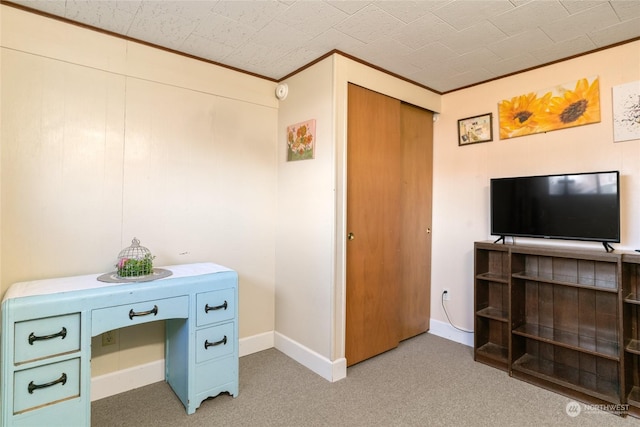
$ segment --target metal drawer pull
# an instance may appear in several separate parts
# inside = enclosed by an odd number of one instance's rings
[[[137,316],[145,316],[151,314],[155,315],[156,316],[158,312],[158,308],[157,305],[154,305],[153,309],[147,311],[141,312],[134,312],[132,308],[129,313],[129,318],[132,319]]]
[[[63,327],[61,331],[57,333],[45,336],[36,336],[32,331],[28,337],[28,341],[30,345],[33,345],[33,341],[47,340],[55,338],[60,337],[63,339],[67,336],[67,331],[66,327]]]
[[[205,309],[205,313],[207,313],[212,310],[218,310],[222,309],[226,310],[228,306],[228,304],[226,300],[225,300],[223,304],[217,306],[211,307],[207,304],[206,303]]]
[[[56,384],[60,383],[65,386],[67,379],[67,377],[66,373],[62,373],[61,377],[58,379],[54,381],[48,383],[42,384],[35,384],[32,380],[28,385],[28,390],[29,394],[33,394],[34,390],[38,389],[45,388],[56,385]]]
[[[219,341],[211,343],[208,342],[208,340],[205,340],[204,346],[205,348],[205,350],[212,346],[216,346],[221,344],[226,345],[227,341],[227,336],[225,335],[223,339]]]

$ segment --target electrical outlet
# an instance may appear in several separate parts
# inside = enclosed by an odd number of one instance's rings
[[[116,331],[112,330],[106,332],[102,334],[102,347],[116,344]]]
[[[443,297],[444,301],[449,301],[451,297],[450,290],[449,291],[446,287],[444,290],[443,288]]]

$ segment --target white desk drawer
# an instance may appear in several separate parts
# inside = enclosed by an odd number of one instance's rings
[[[13,409],[15,414],[71,398],[80,396],[80,358],[75,358],[66,361],[50,364],[15,372],[14,377],[14,405]]]
[[[15,334],[14,363],[17,364],[80,350],[80,313],[75,313],[66,315],[24,321],[15,323]]]
[[[232,288],[197,294],[197,326],[201,326],[235,318],[235,290]]]
[[[183,296],[149,301],[118,306],[95,310],[92,313],[92,336],[111,330],[129,326],[161,320],[176,318],[188,318],[189,306],[189,297],[185,295]]]
[[[196,364],[201,362],[233,353],[236,340],[234,332],[234,322],[228,323],[196,331]]]

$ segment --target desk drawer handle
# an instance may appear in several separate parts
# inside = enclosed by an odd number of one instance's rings
[[[227,336],[225,335],[223,339],[219,341],[211,343],[208,342],[208,340],[205,340],[204,346],[206,351],[209,347],[213,346],[216,346],[221,344],[226,345],[227,341]]]
[[[129,313],[129,318],[132,319],[137,316],[144,316],[152,314],[156,316],[158,312],[158,308],[157,305],[154,305],[153,309],[147,311],[141,312],[134,312],[132,308]]]
[[[67,380],[67,376],[66,373],[62,373],[61,377],[58,379],[48,383],[42,384],[35,384],[32,380],[28,385],[28,390],[29,394],[33,394],[34,390],[38,389],[45,388],[56,385],[56,384],[60,383],[65,386]]]
[[[207,304],[206,303],[205,309],[205,313],[207,313],[212,310],[218,310],[222,309],[226,310],[228,306],[228,304],[226,300],[225,300],[223,304],[217,306],[211,307]]]
[[[61,331],[57,333],[45,336],[36,336],[33,332],[29,334],[28,341],[30,345],[33,345],[34,340],[35,341],[46,340],[52,339],[57,337],[61,337],[63,339],[67,336],[67,331],[66,327],[63,327]]]

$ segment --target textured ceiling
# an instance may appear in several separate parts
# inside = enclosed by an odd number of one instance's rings
[[[130,0],[118,1],[17,0],[10,2],[114,33],[209,60],[272,79],[278,80],[331,51],[337,50],[442,93],[640,37],[640,0],[587,1],[573,0],[456,0],[388,1],[270,0],[168,1]]]

